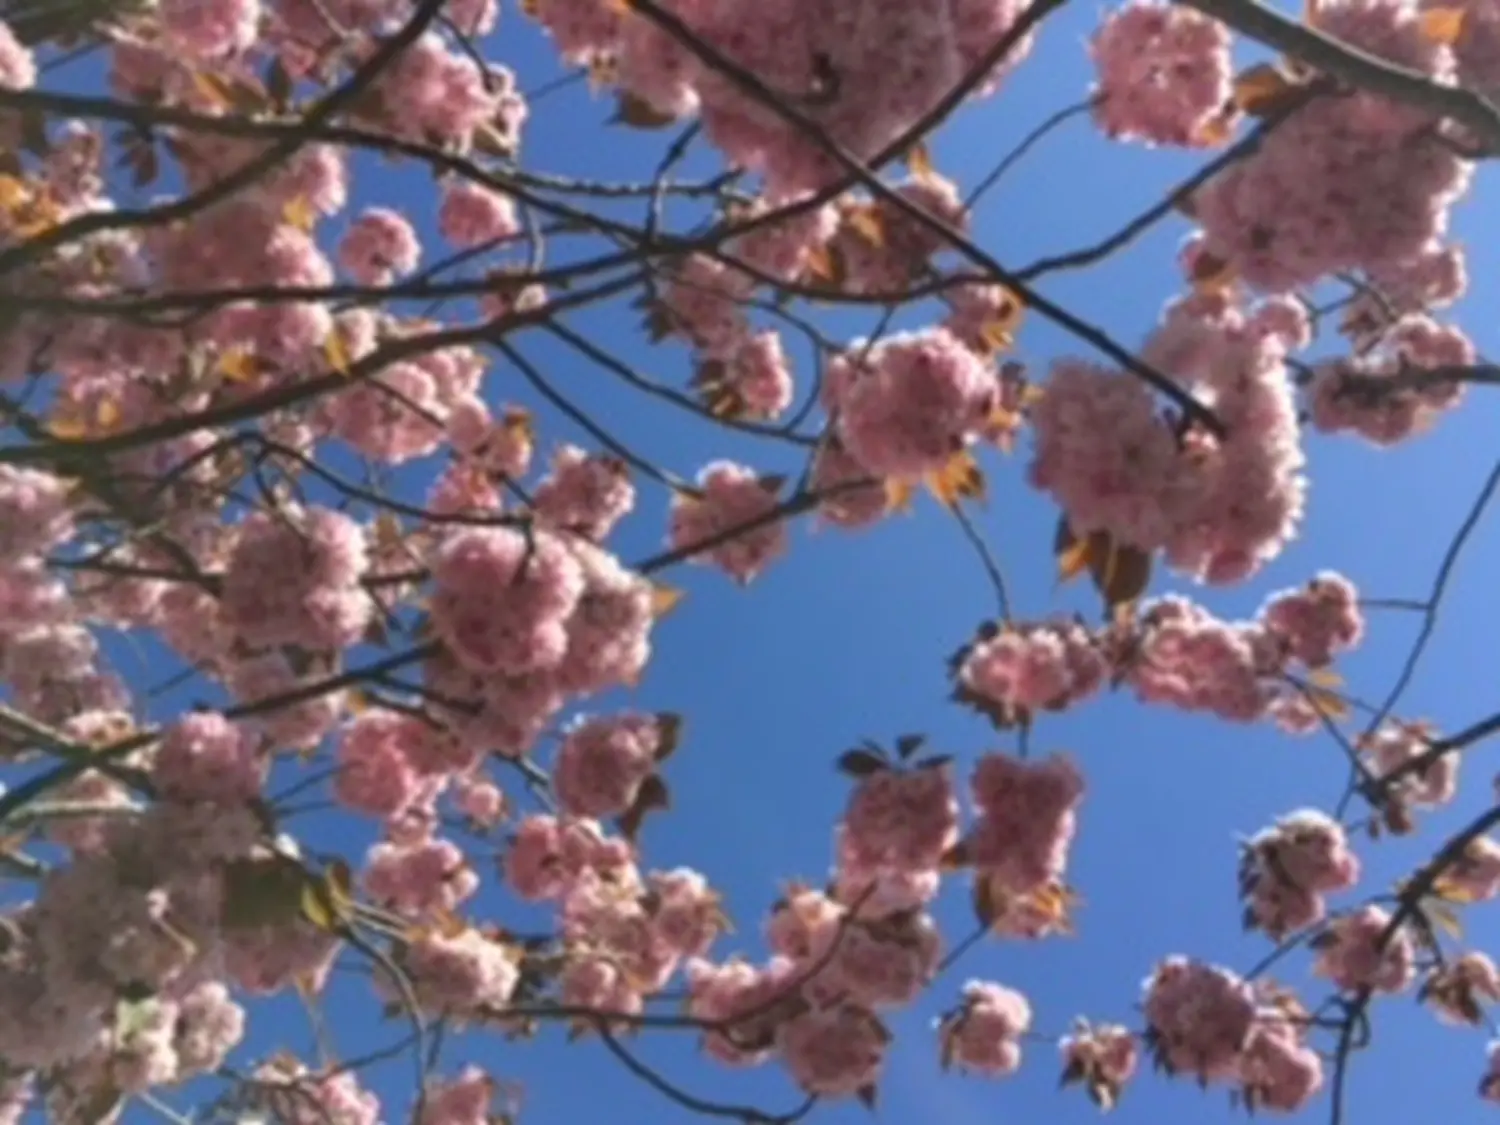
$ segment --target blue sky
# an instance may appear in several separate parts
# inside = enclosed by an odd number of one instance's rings
[[[760,952],[760,921],[786,879],[822,879],[831,861],[831,832],[848,790],[832,762],[857,740],[921,730],[965,769],[979,753],[1013,744],[945,700],[944,658],[993,610],[993,591],[955,523],[925,498],[912,513],[858,534],[796,526],[791,553],[746,591],[709,568],[678,569],[670,579],[688,598],[656,631],[654,663],[639,690],[593,704],[683,711],[687,741],[667,769],[677,808],[647,826],[644,857],[651,866],[693,865],[723,891],[740,931],[722,946]],[[1038,725],[1033,749],[1074,753],[1090,779],[1070,875],[1083,896],[1076,937],[1033,944],[986,942],[940,980],[925,1000],[890,1021],[898,1037],[881,1091],[880,1120],[1070,1125],[1098,1116],[1079,1091],[1058,1092],[1056,1050],[1033,1043],[1021,1074],[1003,1082],[940,1076],[931,1022],[970,976],[998,980],[1030,995],[1039,1032],[1059,1034],[1077,1014],[1135,1024],[1140,983],[1159,957],[1179,951],[1245,969],[1268,948],[1264,938],[1240,933],[1235,895],[1236,838],[1299,806],[1330,806],[1343,789],[1344,761],[1328,738],[1290,739],[1268,727],[1243,729],[1110,697]],[[1370,596],[1420,598],[1493,460],[1500,405],[1480,391],[1428,436],[1386,453],[1351,439],[1308,438],[1313,483],[1302,537],[1250,585],[1203,596],[1217,614],[1250,614],[1269,591],[1301,583],[1322,567],[1344,571]],[[1005,263],[1021,264],[1109,233],[1196,165],[1194,158],[1108,144],[1082,118],[1060,129],[988,196],[976,219],[976,239]],[[1362,1125],[1471,1118],[1486,1037],[1440,1026],[1408,996],[1377,1004],[1374,1046],[1354,1061],[1347,1115]],[[526,1088],[522,1120],[536,1124],[577,1119],[674,1123],[690,1116],[626,1074],[597,1044],[566,1045],[556,1027],[527,1045],[474,1034],[451,1041],[445,1071],[471,1060]],[[1038,121],[1084,96],[1091,78],[1085,38],[1107,5],[1080,2],[1047,23],[1034,56],[994,98],[970,107],[931,145],[936,167],[967,190]],[[1488,523],[1475,534],[1452,585],[1434,644],[1402,708],[1453,730],[1500,707],[1490,643],[1500,609],[1489,578],[1500,564],[1500,537]],[[544,337],[520,338],[523,352],[633,450],[684,477],[713,457],[734,456],[774,472],[800,468],[788,447],[742,440],[625,389]],[[613,106],[577,84],[535,105],[523,148],[527,168],[606,181],[646,177],[671,135],[602,127]],[[1013,457],[987,460],[992,497],[974,519],[1001,559],[1020,616],[1094,607],[1085,590],[1056,590],[1050,548],[1056,509],[1024,486],[1026,442]],[[1188,225],[1175,217],[1121,258],[1084,273],[1047,279],[1043,290],[1131,345],[1139,342],[1179,283],[1173,254]],[[781,1111],[798,1100],[778,1071],[732,1073],[698,1056],[687,1036],[651,1032],[639,1050],[693,1094]],[[1455,218],[1456,235],[1471,247],[1472,290],[1458,313],[1483,352],[1495,354],[1500,287],[1487,252],[1500,234],[1495,177],[1485,173]],[[1467,784],[1453,809],[1425,818],[1419,840],[1363,846],[1367,891],[1383,890],[1491,799],[1489,752],[1480,747],[1463,769]],[[688,353],[674,343],[650,348],[635,328],[637,314],[620,304],[574,317],[569,323],[652,375],[682,385]],[[1145,1076],[1125,1094],[1118,1121],[1231,1120],[1225,1094]],[[1383,611],[1372,616],[1367,644],[1339,668],[1362,695],[1383,697],[1415,634],[1415,615]],[[558,72],[551,47],[511,6],[487,48],[533,89]],[[398,205],[430,231],[437,196],[423,176],[362,165],[356,204]],[[329,995],[331,1024],[347,1056],[401,1033],[400,1024],[373,1027],[363,982],[340,976]],[[661,548],[667,496],[641,481],[641,502],[613,543],[627,561]],[[590,442],[497,361],[486,397],[536,406],[543,440]],[[283,1045],[308,1054],[311,1034],[295,1003],[270,1006],[246,1049]],[[1081,348],[1033,318],[1021,333],[1018,354],[1036,368]],[[399,1061],[369,1074],[397,1120],[409,1100],[409,1066]],[[951,941],[971,930],[964,881],[954,880],[937,911]],[[527,920],[489,879],[473,913]],[[1466,922],[1475,946],[1488,948],[1500,932],[1492,910],[1480,906]],[[359,852],[369,831],[340,823],[313,835]],[[1293,958],[1279,979],[1320,1000],[1323,987]],[[865,1119],[865,1109],[842,1105],[816,1111],[830,1123]],[[869,319],[843,315],[827,322],[857,336]],[[701,151],[687,168],[712,168],[712,154]],[[1188,588],[1161,575],[1153,591]],[[169,670],[154,656],[138,675]]]

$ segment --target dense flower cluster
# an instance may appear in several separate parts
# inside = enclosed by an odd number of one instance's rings
[[[1246,919],[1275,940],[1323,920],[1327,911],[1323,895],[1352,887],[1359,879],[1361,865],[1349,846],[1341,825],[1317,810],[1302,810],[1286,816],[1250,839],[1245,847],[1240,876],[1242,894],[1248,900]]]
[[[718,460],[701,469],[694,492],[679,491],[673,496],[669,540],[672,549],[690,553],[691,560],[712,562],[741,585],[750,583],[785,551],[788,537],[786,527],[777,515],[779,480],[765,478],[743,465]]]
[[[1111,137],[1161,145],[1194,146],[1213,142],[1210,129],[1231,99],[1230,35],[1226,26],[1189,8],[1146,0],[1127,4],[1109,13],[1092,40],[1091,52],[1099,73],[1094,114],[1102,130]]]
[[[982,936],[1032,940],[1071,930],[1069,868],[1086,788],[1079,755],[1028,756],[1035,724],[1115,688],[1178,710],[1309,733],[1349,712],[1332,666],[1366,639],[1365,607],[1350,579],[1328,570],[1233,620],[1171,591],[1146,599],[1153,559],[1201,586],[1230,587],[1267,571],[1300,531],[1309,497],[1303,441],[1347,432],[1384,447],[1425,432],[1483,378],[1474,341],[1438,316],[1466,292],[1468,262],[1449,225],[1486,138],[1430,107],[1500,93],[1500,9],[1484,0],[1318,0],[1305,16],[1321,33],[1432,82],[1427,104],[1353,86],[1331,94],[1295,59],[1233,76],[1231,29],[1185,4],[1132,0],[1111,7],[1084,48],[1097,74],[1087,111],[1106,137],[1148,147],[1215,148],[1255,117],[1275,126],[1171,203],[1196,227],[1177,255],[1182,287],[1128,364],[1060,357],[1038,384],[1011,358],[1031,276],[950,275],[945,257],[980,227],[960,186],[933,169],[925,119],[995,91],[1032,46],[1027,0],[522,0],[568,64],[611,92],[617,124],[649,129],[691,120],[644,187],[522,165],[530,108],[510,70],[486,58],[499,0],[155,0],[102,18],[93,5],[11,4],[0,31],[0,731],[0,866],[18,889],[0,909],[0,1121],[115,1122],[137,1096],[229,1076],[223,1116],[296,1123],[486,1125],[505,1091],[481,1068],[432,1055],[413,1105],[382,1105],[353,1065],[237,1057],[256,998],[295,993],[315,1005],[346,953],[366,957],[375,1004],[441,1040],[473,1028],[525,1037],[553,1018],[578,1036],[650,1027],[691,1028],[709,1059],[739,1068],[774,1063],[810,1098],[875,1100],[898,1021],[962,952],[939,927],[939,894],[963,878]],[[647,864],[647,815],[664,809],[682,720],[606,694],[642,686],[656,620],[681,594],[654,577],[676,563],[709,564],[746,586],[789,551],[794,516],[850,531],[880,522],[925,483],[957,517],[982,489],[981,446],[1011,450],[1030,429],[1029,483],[1062,511],[1056,551],[1064,578],[1088,573],[1108,604],[1105,619],[1012,619],[1005,579],[986,555],[1006,620],[985,627],[950,662],[955,697],[1022,741],[958,764],[907,735],[890,754],[869,742],[838,760],[854,785],[833,828],[827,879],[788,883],[765,916],[759,959],[719,948],[730,919],[704,873]],[[1351,834],[1413,833],[1416,813],[1455,802],[1462,746],[1387,710],[1346,739],[1367,821],[1299,808],[1244,841],[1239,874],[1246,926],[1302,952],[1334,993],[1316,1018],[1264,978],[1178,955],[1159,961],[1143,989],[1144,1034],[1082,1020],[1056,1041],[1067,1083],[1112,1107],[1148,1052],[1163,1070],[1227,1088],[1250,1110],[1299,1111],[1326,1081],[1313,1035],[1412,985],[1443,1022],[1483,1027],[1500,975],[1488,954],[1444,949],[1452,909],[1500,898],[1500,842],[1469,829],[1394,897],[1331,908],[1362,877]],[[783,477],[684,443],[703,468],[688,484],[551,386],[553,360],[528,362],[533,336],[706,422],[804,455]],[[944,1066],[995,1078],[1015,1074],[1046,1022],[1019,990],[971,979],[933,1035]],[[687,345],[692,395],[643,374],[564,321],[633,286],[649,338]],[[47,97],[75,42],[98,48],[100,85],[62,122]],[[788,307],[796,298],[891,310],[878,328],[827,333]],[[384,205],[372,153],[430,178],[430,208]],[[613,537],[636,511],[666,525],[666,550],[627,566]],[[546,436],[514,396],[536,392],[609,453]],[[334,806],[349,861],[297,843],[304,812]],[[676,167],[706,140],[727,174],[699,183]],[[887,188],[843,172],[848,160],[908,166]],[[1500,1046],[1492,1046],[1479,1093],[1500,1102]],[[686,236],[672,224],[689,199],[703,225]],[[597,259],[574,251],[580,233],[611,243]],[[654,481],[671,489],[665,520],[645,491]],[[1320,293],[1330,279],[1352,291],[1334,307]]]
[[[837,420],[842,447],[871,475],[879,477],[919,477],[939,470],[984,427],[998,404],[999,386],[996,376],[972,350],[942,328],[919,333],[896,334],[872,345],[857,343],[830,364],[825,377],[824,399]]]
[[[1306,482],[1292,384],[1285,361],[1290,344],[1283,333],[1266,330],[1265,322],[1221,294],[1197,294],[1170,305],[1143,353],[1152,366],[1187,386],[1209,405],[1228,432],[1222,437],[1161,415],[1142,381],[1071,359],[1055,365],[1041,401],[1032,409],[1036,449],[1029,473],[1032,484],[1055,497],[1079,536],[1098,531],[1149,552],[1160,551],[1175,570],[1215,585],[1244,581],[1281,552],[1302,519]]]

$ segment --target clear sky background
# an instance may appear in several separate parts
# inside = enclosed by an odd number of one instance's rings
[[[669,577],[688,597],[656,630],[654,660],[640,688],[590,705],[683,711],[687,741],[666,772],[678,806],[646,828],[645,863],[696,866],[722,891],[740,930],[719,948],[762,954],[761,921],[787,879],[823,880],[830,868],[832,831],[849,787],[832,764],[855,741],[922,730],[966,772],[977,754],[1014,744],[946,700],[945,658],[995,609],[992,589],[957,525],[928,497],[909,514],[856,534],[798,524],[789,555],[745,591],[711,568],[680,568]],[[1241,933],[1235,886],[1237,838],[1300,806],[1332,807],[1346,780],[1342,752],[1326,737],[1291,739],[1268,726],[1243,728],[1141,705],[1121,694],[1039,723],[1032,749],[1074,753],[1090,781],[1070,872],[1083,897],[1077,936],[1036,943],[986,941],[939,980],[924,1001],[890,1019],[897,1038],[881,1089],[880,1121],[972,1125],[1090,1122],[1098,1114],[1079,1090],[1059,1092],[1056,1048],[1031,1043],[1020,1075],[1003,1081],[940,1075],[932,1022],[971,977],[997,980],[1030,996],[1039,1032],[1059,1035],[1077,1014],[1139,1026],[1140,984],[1160,957],[1179,952],[1246,969],[1269,948],[1265,937]],[[1481,390],[1427,436],[1385,453],[1354,439],[1310,436],[1311,506],[1300,539],[1250,585],[1201,595],[1218,615],[1249,615],[1270,591],[1301,584],[1323,567],[1343,571],[1369,596],[1424,598],[1442,554],[1496,456],[1500,403]],[[990,194],[976,217],[975,239],[1008,265],[1082,245],[1114,230],[1195,167],[1199,159],[1109,143],[1083,117],[1059,129]],[[1374,1045],[1354,1060],[1346,1120],[1364,1125],[1477,1120],[1486,1035],[1443,1027],[1409,996],[1376,1003]],[[691,1115],[638,1083],[593,1042],[569,1046],[555,1025],[529,1044],[483,1034],[455,1037],[444,1053],[446,1073],[471,1060],[525,1087],[523,1121],[674,1125]],[[969,106],[931,145],[936,167],[967,190],[1045,116],[1086,96],[1092,77],[1085,40],[1108,5],[1080,0],[1047,23],[1032,59],[991,99]],[[1464,554],[1433,644],[1401,711],[1454,730],[1500,707],[1492,638],[1500,621],[1500,535],[1486,522]],[[796,449],[740,439],[634,392],[537,334],[520,338],[523,352],[635,452],[686,478],[713,457],[732,456],[773,472],[801,469]],[[1019,617],[1097,608],[1087,589],[1056,589],[1050,546],[1057,511],[1023,484],[1030,445],[1024,438],[1014,457],[986,456],[992,496],[975,520],[1000,557]],[[524,137],[527,168],[606,181],[647,178],[671,135],[603,127],[613,103],[577,84],[537,103]],[[1180,283],[1174,253],[1189,224],[1174,216],[1122,257],[1081,274],[1048,278],[1043,290],[1131,346],[1140,342]],[[783,1111],[799,1099],[777,1068],[735,1073],[699,1056],[688,1033],[650,1032],[637,1048],[693,1094]],[[1471,255],[1472,293],[1456,313],[1487,355],[1497,348],[1497,180],[1484,169],[1454,222]],[[1491,800],[1494,751],[1479,747],[1462,769],[1466,784],[1453,808],[1424,818],[1418,839],[1359,846],[1368,871],[1361,892],[1383,891]],[[1232,1120],[1225,1092],[1144,1075],[1128,1090],[1115,1118],[1126,1123]],[[678,344],[647,345],[631,310],[621,303],[568,321],[650,375],[683,386],[688,352]],[[1356,692],[1383,698],[1417,630],[1415,614],[1374,613],[1365,647],[1338,666]],[[365,981],[341,972],[329,992],[330,1020],[345,1057],[401,1036],[402,1024],[376,1025]],[[425,176],[361,161],[355,203],[400,206],[431,236],[437,195]],[[484,45],[532,91],[559,73],[551,45],[508,3],[499,32]],[[612,543],[627,562],[661,549],[668,496],[642,480],[640,503]],[[497,360],[486,397],[535,408],[545,451],[555,439],[594,445]],[[236,1061],[278,1045],[311,1056],[311,1031],[295,1001],[271,1003]],[[1037,369],[1083,348],[1033,317],[1021,333],[1017,355]],[[546,916],[517,908],[481,861],[486,887],[469,912],[536,928]],[[368,1076],[397,1121],[410,1106],[410,1065],[396,1060]],[[953,879],[936,912],[951,942],[971,931],[966,879]],[[293,829],[361,855],[369,827],[311,819]],[[1278,977],[1316,1004],[1327,989],[1294,957]],[[1488,949],[1500,931],[1494,908],[1477,907],[1466,920],[1474,945]],[[122,665],[141,684],[172,670],[150,650]],[[834,1125],[868,1118],[856,1104],[814,1111]],[[843,314],[826,322],[857,336],[871,319]],[[156,717],[205,692],[198,687],[157,702]],[[1151,592],[1195,591],[1162,572]],[[415,499],[431,468],[401,473]],[[713,152],[702,149],[685,172],[714,168]],[[808,386],[807,354],[798,347],[800,388]],[[54,75],[53,88],[92,82]]]

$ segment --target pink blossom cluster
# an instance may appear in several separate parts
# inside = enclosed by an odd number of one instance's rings
[[[1096,694],[1104,684],[1110,667],[1098,639],[1077,622],[1054,621],[1042,623],[986,627],[956,658],[958,688],[965,698],[996,710],[1006,723],[1043,710],[1062,711]]]
[[[845,866],[872,871],[886,867],[910,871],[936,870],[959,837],[959,805],[954,791],[951,765],[936,762],[912,767],[882,767],[860,781],[852,793],[842,821],[841,858]]]
[[[839,228],[840,219],[838,206],[831,203],[754,227],[730,240],[726,246],[733,258],[762,275],[781,281],[794,281],[804,277],[813,264],[814,256],[824,249]],[[779,210],[796,199],[760,196],[738,215],[743,221],[754,221]]]
[[[1442,875],[1439,884],[1446,896],[1460,902],[1484,902],[1500,897],[1500,844],[1488,836],[1480,836],[1470,842]]]
[[[1245,844],[1240,873],[1241,895],[1247,900],[1246,919],[1277,942],[1294,932],[1322,921],[1326,915],[1325,895],[1355,886],[1360,876],[1361,866],[1338,822],[1317,810],[1300,810],[1277,820],[1272,826],[1256,834]]]
[[[1336,656],[1357,646],[1364,636],[1364,622],[1357,591],[1348,579],[1336,573],[1326,572],[1316,576],[1302,588],[1280,592],[1271,596],[1260,611],[1259,618],[1267,632],[1284,645],[1291,658],[1312,670],[1331,664]]]
[[[1030,409],[1036,440],[1029,480],[1058,501],[1077,535],[1101,531],[1148,552],[1161,550],[1172,568],[1214,585],[1243,581],[1280,552],[1301,522],[1306,484],[1293,392],[1285,361],[1288,343],[1284,335],[1225,299],[1200,294],[1172,304],[1142,353],[1156,369],[1181,382],[1210,408],[1227,433],[1222,439],[1202,428],[1162,416],[1143,381],[1072,360],[1055,364],[1040,402]]]
[[[1320,712],[1316,697],[1285,678],[1298,654],[1333,657],[1360,638],[1359,615],[1348,581],[1330,573],[1319,576],[1301,590],[1272,596],[1255,620],[1234,622],[1222,621],[1188,600],[1171,595],[1144,603],[1133,625],[1116,630],[1121,676],[1143,700],[1211,714],[1238,723],[1270,718],[1292,733],[1317,729]]]
[[[811,118],[857,158],[868,159],[931,109],[1014,24],[1025,8],[1014,0],[925,0],[918,4],[880,3],[856,15],[831,0],[761,4],[751,13],[727,0],[673,0],[667,7],[703,44],[756,75],[770,90],[800,103]],[[603,0],[539,0],[530,7],[569,62],[592,63],[656,113],[674,117],[697,111],[708,136],[730,162],[763,173],[770,196],[786,196],[821,187],[839,171],[829,158],[716,67],[706,65],[650,19],[627,16]],[[1028,34],[993,69],[977,93],[987,93],[1030,49]]]
[[[1413,809],[1440,807],[1451,802],[1457,794],[1459,763],[1458,755],[1452,753],[1432,754],[1434,735],[1425,724],[1387,720],[1374,730],[1362,735],[1357,744],[1373,779],[1379,783],[1388,804],[1404,821]]]
[[[432,1090],[427,1094],[421,1115],[414,1125],[485,1125],[495,1119],[494,1106],[499,1087],[495,1079],[477,1066],[471,1065],[466,1067],[454,1078],[437,1082]]]
[[[1457,37],[1452,44],[1458,79],[1464,86],[1492,98],[1500,87],[1500,11],[1478,0],[1418,0],[1422,10],[1438,13],[1458,13],[1462,16]]]
[[[1369,905],[1334,920],[1312,943],[1318,954],[1313,971],[1346,992],[1398,993],[1409,987],[1415,979],[1417,948],[1407,925],[1394,925],[1393,916],[1380,906]]]
[[[1466,188],[1471,173],[1466,163],[1437,134],[1432,117],[1366,90],[1345,97],[1313,99],[1274,130],[1248,159],[1232,164],[1194,195],[1194,214],[1207,236],[1210,251],[1247,282],[1270,292],[1291,291],[1343,270],[1395,271],[1445,233],[1449,209]],[[1318,29],[1326,35],[1440,83],[1454,82],[1458,66],[1452,49],[1425,29],[1416,5],[1399,0],[1339,0],[1318,5]]]
[[[1148,1025],[1147,1042],[1162,1065],[1170,1072],[1195,1075],[1202,1083],[1217,1082],[1234,1085],[1245,1103],[1286,1113],[1302,1109],[1323,1085],[1323,1058],[1305,1042],[1307,1015],[1292,996],[1264,985],[1251,986],[1228,969],[1174,955],[1161,962],[1146,983],[1144,1005]]]
[[[742,465],[720,460],[702,467],[692,492],[677,490],[672,499],[668,542],[673,551],[690,552],[689,561],[713,563],[741,585],[749,584],[786,551],[788,535],[784,522],[777,517],[779,480],[762,476]]]
[[[662,717],[628,712],[616,715],[580,718],[570,728],[560,745],[553,771],[553,783],[560,808],[570,816],[598,819],[623,814],[635,804],[644,783],[655,775],[660,760],[671,751],[675,734],[666,730]]]
[[[635,505],[636,495],[626,463],[611,455],[591,454],[576,446],[564,444],[554,452],[548,476],[532,491],[536,512],[552,526],[580,535],[595,542],[602,542]]]
[[[941,1018],[939,1030],[943,1058],[966,1070],[993,1077],[1002,1077],[1015,1073],[1021,1065],[1022,1055],[1021,1041],[1032,1026],[1032,1008],[1026,997],[1017,991],[991,982],[971,981],[964,986],[961,1006]]]
[[[825,403],[836,418],[841,445],[871,476],[909,478],[939,471],[983,429],[998,403],[999,383],[994,373],[976,354],[943,328],[916,332],[898,333],[872,344],[856,342],[827,365],[824,388]]]
[[[1500,1002],[1500,970],[1490,956],[1482,952],[1471,951],[1432,970],[1422,982],[1419,997],[1433,1008],[1439,1021],[1454,1026],[1471,1026],[1484,1022],[1484,1004]]]
[[[819,493],[818,517],[824,523],[849,530],[867,527],[882,519],[891,509],[891,497],[882,483],[871,476],[845,448],[835,433],[824,438],[814,456],[809,486]]]
[[[869,202],[845,196],[837,203],[839,222],[827,246],[836,281],[851,294],[881,294],[893,298],[916,285],[930,269],[930,260],[945,247],[944,239],[889,199],[883,198]],[[926,213],[961,234],[968,226],[966,208],[954,183],[930,171],[896,185],[895,193],[905,204]]]
[[[420,259],[420,242],[409,221],[403,216],[388,208],[369,208],[350,225],[338,247],[339,262],[358,284],[373,286],[388,285],[397,278],[415,271]]]
[[[972,774],[971,791],[978,817],[965,841],[967,856],[982,877],[987,877],[1009,894],[1020,898],[1062,880],[1077,825],[1077,807],[1084,793],[1084,779],[1069,757],[1055,755],[1034,762],[996,753],[981,756]]]
[[[1136,1075],[1139,1062],[1139,1050],[1136,1037],[1126,1028],[1113,1024],[1091,1024],[1088,1020],[1078,1019],[1071,1033],[1060,1038],[1058,1046],[1064,1060],[1064,1078],[1083,1082],[1101,1105],[1114,1105],[1124,1087]]]
[[[621,837],[606,836],[596,820],[535,814],[519,823],[503,860],[503,873],[510,888],[523,899],[554,903],[567,956],[558,981],[563,1004],[603,1014],[640,1012],[646,998],[664,989],[680,968],[707,954],[726,924],[717,895],[701,875],[689,869],[641,872],[633,847]]]
[[[155,752],[140,750],[122,763],[148,765],[160,791],[156,802],[131,814],[99,817],[88,832],[63,834],[72,855],[43,876],[33,902],[4,914],[5,949],[0,960],[0,999],[8,1018],[0,1024],[0,1053],[11,1067],[66,1076],[80,1088],[93,1088],[103,1078],[129,1094],[215,1071],[244,1034],[245,1017],[230,988],[254,994],[276,992],[297,981],[318,989],[338,950],[338,939],[309,925],[298,916],[299,885],[285,883],[286,864],[297,864],[294,841],[267,839],[265,813],[254,806],[265,770],[253,742],[219,714],[188,715],[165,731]],[[115,726],[102,715],[88,718],[101,734]],[[99,787],[82,777],[75,791],[82,798]],[[80,720],[74,727],[82,735],[90,724]]]
[[[778,1056],[795,1082],[808,1093],[828,1098],[847,1097],[875,1087],[892,1036],[874,1013],[850,1001],[831,998],[822,1003],[812,1002],[802,994],[803,977],[792,960],[778,956],[761,968],[736,958],[719,964],[701,960],[690,961],[686,968],[690,996],[687,1009],[697,1018],[727,1023],[726,1030],[711,1032],[703,1038],[706,1051],[728,1065],[760,1065]]]
[[[1194,1075],[1204,1081],[1231,1081],[1238,1076],[1238,1068],[1256,1024],[1257,1002],[1253,987],[1228,969],[1174,955],[1160,962],[1146,982],[1143,1006],[1149,1028],[1148,1043],[1170,1072]]]
[[[359,640],[371,616],[372,603],[359,584],[369,564],[363,528],[347,516],[329,509],[315,508],[305,512],[283,509],[279,514],[254,513],[242,524],[226,568],[220,602],[226,624],[247,644],[259,647],[299,644],[312,649],[343,649]]]
[[[1463,371],[1477,361],[1474,346],[1460,328],[1439,324],[1426,315],[1408,315],[1383,330],[1359,355],[1319,363],[1314,369],[1307,392],[1311,422],[1318,430],[1331,433],[1352,432],[1379,446],[1389,446],[1426,432],[1440,415],[1456,407],[1464,397]],[[1444,369],[1456,373],[1451,378],[1440,377]]]
[[[1228,126],[1221,118],[1231,98],[1231,38],[1226,26],[1192,9],[1146,0],[1135,0],[1108,13],[1089,45],[1098,74],[1093,111],[1096,122],[1107,136],[1154,145],[1199,146],[1213,143],[1212,125]]]
[[[427,928],[403,953],[402,967],[409,975],[418,1005],[428,1017],[470,1021],[503,1009],[510,1001],[520,978],[517,950],[510,944],[471,925]],[[381,988],[392,1002],[400,1001],[400,992],[387,980]]]
[[[381,1119],[381,1103],[377,1096],[360,1084],[357,1074],[346,1070],[327,1074],[313,1072],[292,1057],[278,1056],[256,1068],[250,1108],[260,1109],[290,1125],[324,1125],[331,1121],[341,1125],[376,1125]]]

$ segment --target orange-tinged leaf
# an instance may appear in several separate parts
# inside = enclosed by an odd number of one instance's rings
[[[882,249],[886,244],[885,230],[878,213],[872,206],[859,206],[850,209],[844,216],[844,220],[852,230],[873,247]]]
[[[1233,113],[1218,113],[1204,121],[1198,126],[1193,136],[1195,143],[1202,147],[1210,148],[1224,146],[1233,135],[1236,119]]]
[[[119,404],[115,399],[105,398],[98,402],[95,409],[95,424],[98,432],[107,433],[116,427],[121,420],[122,414]]]
[[[982,501],[986,494],[986,483],[983,473],[971,452],[963,449],[952,456],[943,469],[927,476],[927,484],[930,491],[943,505],[955,507],[961,499],[970,498]]]
[[[233,101],[233,95],[231,89],[221,78],[209,71],[195,71],[192,75],[192,83],[199,93],[217,109],[222,110],[230,107]]]
[[[890,478],[885,481],[884,487],[886,498],[887,510],[894,512],[905,513],[910,512],[915,494],[915,488],[911,481],[898,478]]]
[[[847,278],[847,271],[844,260],[835,247],[826,244],[814,248],[808,252],[804,269],[805,276],[811,281],[834,288],[840,288]]]
[[[228,350],[222,354],[216,366],[219,373],[231,383],[242,383],[252,381],[257,375],[257,366],[254,354],[248,348],[236,347]]]
[[[1059,523],[1054,542],[1054,549],[1059,575],[1059,582],[1065,584],[1071,582],[1089,569],[1092,544],[1092,537],[1079,538],[1073,532],[1064,516]]]
[[[652,585],[651,602],[651,609],[654,618],[660,619],[673,611],[685,597],[685,591],[665,584],[655,583]]]
[[[1429,9],[1420,15],[1419,24],[1423,35],[1431,42],[1452,47],[1462,36],[1465,26],[1466,11],[1458,7],[1441,7]]]
[[[1339,673],[1330,668],[1319,668],[1310,672],[1308,680],[1311,684],[1325,688],[1336,688],[1342,686],[1345,681]]]
[[[310,233],[315,227],[318,217],[316,210],[305,196],[298,196],[284,203],[281,213],[283,222],[305,233]]]
[[[1008,350],[1014,345],[1013,324],[1005,320],[993,320],[986,323],[980,330],[981,341],[991,354]]]
[[[1239,109],[1254,116],[1266,116],[1273,113],[1286,104],[1288,99],[1297,95],[1298,90],[1284,70],[1272,63],[1260,63],[1249,68],[1236,77],[1233,86],[1232,101]]]
[[[915,178],[925,180],[932,177],[935,173],[930,152],[925,143],[918,141],[907,152],[905,156],[905,163],[908,169]]]
[[[63,441],[72,441],[85,439],[88,435],[89,429],[83,419],[70,412],[58,416],[50,420],[47,427],[49,433],[53,438]]]
[[[26,203],[32,198],[32,191],[30,187],[24,180],[12,175],[5,174],[0,176],[0,209],[8,213],[12,212]]]
[[[1201,293],[1210,294],[1222,291],[1235,281],[1237,274],[1232,264],[1209,254],[1205,253],[1196,256],[1192,263],[1190,280],[1196,290]]]
[[[332,369],[339,374],[346,376],[351,374],[352,360],[346,342],[341,331],[336,326],[324,342],[324,355]]]
[[[659,110],[646,100],[627,92],[622,92],[618,97],[615,114],[609,119],[608,124],[620,124],[643,130],[656,130],[668,127],[678,120],[676,115]]]
[[[1318,688],[1313,688],[1307,691],[1307,699],[1321,714],[1330,719],[1337,721],[1348,717],[1351,712],[1351,707],[1343,698],[1334,692]]]

